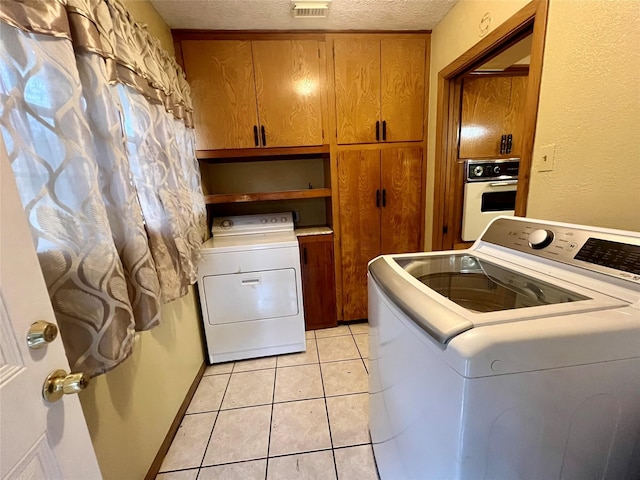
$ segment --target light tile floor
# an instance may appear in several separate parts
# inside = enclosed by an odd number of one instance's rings
[[[367,323],[361,323],[307,332],[307,352],[213,365],[208,367],[161,467],[157,480],[286,480],[290,479],[327,480],[378,480],[368,427]]]

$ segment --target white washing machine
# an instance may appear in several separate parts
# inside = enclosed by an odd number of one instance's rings
[[[640,479],[640,233],[626,232],[503,216],[493,221],[469,250],[380,256],[369,263],[370,429],[376,461],[382,480],[421,479],[535,479]]]
[[[291,213],[237,216],[214,219],[212,231],[213,237],[203,244],[202,257],[198,274],[198,284],[209,363],[215,363],[302,351],[306,349],[303,303],[301,279],[299,249]]]

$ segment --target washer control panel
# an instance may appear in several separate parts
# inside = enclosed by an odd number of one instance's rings
[[[640,233],[609,230],[603,231],[593,230],[586,226],[546,224],[525,219],[498,218],[490,224],[480,240],[534,255],[640,283]]]
[[[238,235],[257,234],[292,231],[294,230],[294,224],[293,217],[291,212],[281,213],[219,217],[213,219],[212,234],[215,237]]]

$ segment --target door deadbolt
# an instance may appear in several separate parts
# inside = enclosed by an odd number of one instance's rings
[[[27,344],[30,349],[39,349],[44,347],[53,341],[57,338],[58,330],[57,326],[52,323],[44,321],[37,321],[30,326],[27,335]]]

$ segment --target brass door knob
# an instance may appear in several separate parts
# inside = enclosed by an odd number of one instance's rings
[[[31,325],[27,334],[27,344],[30,349],[39,349],[56,339],[58,333],[58,329],[56,325],[52,323],[44,321],[37,321]]]
[[[83,390],[88,386],[90,379],[85,373],[74,373],[68,374],[63,370],[59,369],[50,373],[43,384],[43,398],[48,402],[55,402],[61,399],[64,394],[73,394],[78,393]]]

